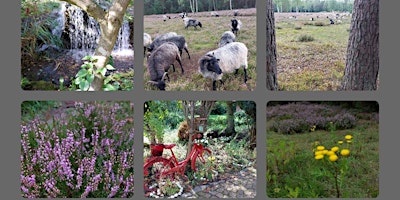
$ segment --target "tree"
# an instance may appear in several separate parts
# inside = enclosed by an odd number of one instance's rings
[[[363,0],[355,0],[353,8],[353,15],[351,23],[351,28],[347,50],[346,65],[344,75],[342,82],[342,90],[376,90],[377,88],[379,65],[379,29],[378,25],[379,21],[378,16],[379,4],[379,0],[361,1]]]
[[[123,17],[131,0],[114,0],[111,6],[106,10],[97,4],[95,0],[61,0],[66,2],[79,7],[95,19],[99,23],[100,29],[100,34],[101,34],[98,45],[95,50],[93,58],[97,60],[95,64],[95,70],[105,68],[108,62],[118,36],[119,31],[123,22]],[[94,78],[93,82],[90,86],[89,90],[93,91],[97,91],[102,90],[104,79],[101,74],[97,73]]]
[[[266,0],[267,4],[266,29],[266,67],[267,76],[266,80],[267,80],[266,86],[267,84],[267,89],[272,90],[277,90],[278,88],[277,77],[277,56],[276,47],[275,30],[275,26],[274,11],[273,7],[272,0]]]
[[[234,134],[235,134],[234,117],[233,103],[232,101],[228,101],[226,102],[227,108],[226,107],[227,120],[227,126],[225,130],[224,131],[225,136],[230,136]]]

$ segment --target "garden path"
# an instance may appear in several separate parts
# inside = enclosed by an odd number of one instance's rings
[[[232,173],[225,173],[223,178],[216,182],[212,182],[206,185],[198,186],[194,187],[192,191],[193,192],[189,192],[182,194],[182,197],[187,198],[199,198],[203,199],[208,198],[254,198],[256,194],[256,182],[257,184],[256,175],[256,169],[253,167],[248,167],[238,172]]]

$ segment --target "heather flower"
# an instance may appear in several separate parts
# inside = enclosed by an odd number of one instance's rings
[[[114,104],[111,109],[106,104],[92,103],[76,103],[74,112],[65,112],[59,117],[55,118],[51,125],[45,121],[40,121],[38,118],[21,126],[21,174],[20,178],[21,186],[21,195],[26,198],[84,198],[91,194],[96,195],[101,194],[106,196],[94,196],[102,198],[112,194],[112,197],[131,197],[133,193],[133,123],[126,123],[126,119],[133,115],[128,112],[123,112],[121,104]]]

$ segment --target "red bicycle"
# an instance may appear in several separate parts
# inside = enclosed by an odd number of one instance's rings
[[[163,178],[167,178],[173,179],[177,173],[185,177],[184,173],[186,169],[186,166],[190,160],[191,162],[191,169],[196,173],[196,163],[197,159],[204,164],[205,160],[203,156],[204,152],[206,152],[211,156],[211,151],[207,148],[206,148],[201,144],[193,143],[192,149],[188,155],[184,160],[179,162],[176,157],[172,149],[177,144],[165,144],[151,145],[151,156],[146,159],[144,166],[144,190],[147,192],[155,190],[154,186],[153,188],[154,183]],[[162,156],[163,150],[168,149],[171,153],[171,157],[167,158]]]

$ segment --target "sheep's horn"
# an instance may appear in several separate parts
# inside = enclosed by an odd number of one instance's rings
[[[161,80],[164,80],[165,76],[169,73],[165,72],[162,77]]]
[[[153,84],[159,84],[155,81],[148,81],[148,83]]]

